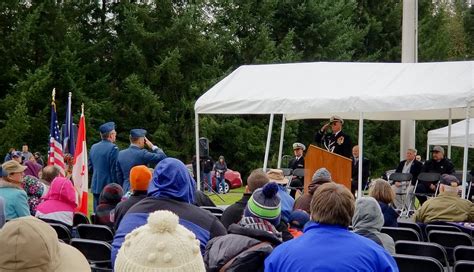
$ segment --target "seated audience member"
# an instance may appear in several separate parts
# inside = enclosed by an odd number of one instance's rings
[[[57,272],[76,271],[90,271],[89,263],[81,252],[75,248],[59,241],[55,230],[45,222],[31,216],[25,216],[6,223],[0,232],[0,264],[0,271],[53,271]]]
[[[295,200],[289,195],[285,186],[288,184],[288,179],[284,177],[283,171],[280,169],[270,169],[267,173],[269,180],[277,183],[279,188],[278,195],[281,200],[281,214],[282,220],[286,223],[288,222],[288,218],[293,209],[294,204]]]
[[[434,146],[432,150],[432,156],[431,160],[427,160],[424,164],[421,171],[422,173],[426,172],[427,173],[439,173],[440,175],[447,174],[453,174],[455,171],[453,163],[448,159],[444,157],[444,149],[440,146]],[[416,188],[416,193],[430,193],[434,194],[436,190],[436,184],[428,182],[419,182]],[[417,195],[417,197],[421,205],[427,200],[427,196]]]
[[[348,231],[354,212],[354,197],[349,190],[342,185],[333,183],[327,183],[320,186],[314,194],[311,204],[311,221],[307,223],[303,235],[276,247],[265,261],[265,271],[339,271],[398,271],[397,264],[391,255],[381,247],[369,239]]]
[[[31,155],[30,159],[25,162],[24,165],[25,166],[27,167],[24,173],[27,176],[32,176],[38,179],[39,177],[39,175],[42,169],[42,166],[36,162],[35,157]]]
[[[0,229],[2,228],[5,223],[6,219],[5,221],[5,202],[3,198],[4,197],[0,197]]]
[[[281,233],[274,227],[280,225],[281,213],[280,200],[278,196],[278,185],[273,182],[267,184],[262,188],[256,189],[248,201],[244,212],[244,216],[238,224],[232,224],[228,229],[229,234],[212,239],[207,245],[204,259],[208,271],[263,271],[264,260],[274,248],[282,242]]]
[[[222,223],[226,229],[232,224],[240,222],[241,218],[242,218],[243,212],[246,206],[248,201],[255,190],[261,188],[270,181],[265,172],[261,169],[255,169],[250,174],[247,179],[247,184],[245,190],[245,192],[240,200],[226,208],[223,213],[221,219]]]
[[[64,177],[56,177],[51,184],[51,186],[47,194],[43,198],[43,202],[37,206],[36,217],[48,222],[60,223],[72,228],[74,213],[77,206],[76,199],[76,192],[71,181]]]
[[[390,254],[395,254],[395,246],[393,238],[386,234],[380,232],[384,223],[382,212],[379,205],[375,199],[371,197],[364,197],[357,199],[355,205],[355,210],[354,215],[352,219],[352,225],[355,233],[370,239],[386,249]]]
[[[294,210],[290,215],[289,222],[289,226],[288,230],[293,237],[294,238],[296,238],[302,235],[305,224],[310,220],[309,214],[305,211],[301,210]]]
[[[295,201],[294,208],[296,210],[298,209],[306,211],[309,215],[310,211],[310,205],[312,197],[317,188],[321,185],[325,183],[331,182],[332,180],[330,172],[325,168],[321,168],[317,170],[316,170],[314,174],[313,175],[312,180],[309,186],[308,187],[308,192],[304,194]]]
[[[352,155],[351,160],[352,158],[351,179],[351,191],[355,196],[355,194],[358,189],[358,182],[359,164],[360,160],[359,155],[359,147],[360,146],[356,145],[352,148]],[[370,174],[370,162],[365,156],[362,160],[362,189],[363,191],[365,187],[368,182]]]
[[[147,197],[147,190],[152,177],[150,169],[144,165],[133,166],[130,172],[130,185],[132,193],[128,199],[121,202],[117,204],[115,208],[114,215],[114,230],[118,229],[119,224],[123,217],[130,208],[141,200]]]
[[[144,199],[129,209],[123,218],[116,232],[112,246],[112,263],[114,263],[116,255],[122,244],[126,235],[136,228],[145,224],[149,213],[159,210],[168,210],[179,216],[181,224],[195,234],[200,242],[200,247],[202,254],[209,239],[226,234],[226,230],[217,218],[208,212],[194,205],[194,201],[195,183],[185,165],[179,160],[172,158],[166,158],[158,163],[154,171],[151,182],[148,188],[148,197]]]
[[[19,217],[26,216],[30,215],[30,210],[28,205],[27,196],[21,185],[24,174],[23,173],[26,167],[14,160],[10,160],[2,164],[3,177],[0,181],[0,197],[3,197],[5,201],[5,219],[8,221]]]
[[[437,221],[450,222],[448,221],[457,222],[474,222],[474,204],[467,200],[461,199],[458,194],[460,181],[453,175],[443,174],[440,181],[439,195],[426,201],[415,213],[415,218],[416,222],[427,223]]]
[[[114,210],[119,202],[120,202],[122,198],[124,193],[122,188],[119,184],[115,183],[108,183],[104,188],[100,195],[99,200],[99,204],[96,208],[96,219],[95,223],[97,224],[109,226],[110,228],[114,228]]]
[[[44,188],[43,193],[43,195],[46,195],[50,187],[52,182],[56,177],[61,176],[61,174],[60,169],[56,166],[51,165],[43,168],[41,173],[41,177],[40,181],[42,182]]]
[[[395,171],[397,173],[408,173],[412,175],[412,181],[408,184],[403,184],[399,181],[394,181],[392,188],[394,190],[395,194],[394,204],[397,209],[402,209],[404,204],[405,190],[408,189],[410,193],[412,193],[418,177],[420,173],[423,166],[421,162],[416,159],[417,149],[409,148],[406,153],[406,159],[400,162],[398,166]]]
[[[36,208],[41,202],[41,196],[42,198],[44,192],[44,188],[41,182],[35,177],[27,175],[23,178],[22,185],[23,188],[27,194],[28,199],[28,203],[31,215],[34,216],[36,213]]]
[[[126,236],[124,244],[119,251],[115,263],[115,271],[119,272],[138,271],[154,271],[193,272],[206,271],[201,253],[200,254],[199,242],[196,238],[195,234],[179,224],[179,219],[177,215],[169,211],[163,210],[150,213],[147,220],[147,224],[136,229]]]
[[[369,190],[369,195],[377,200],[380,206],[383,215],[384,221],[383,226],[392,227],[397,227],[398,225],[397,220],[399,215],[391,206],[395,198],[395,194],[390,185],[386,180],[380,179],[376,179],[371,186]]]

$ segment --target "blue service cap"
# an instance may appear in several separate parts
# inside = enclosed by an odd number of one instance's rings
[[[99,128],[100,133],[105,134],[103,133],[107,133],[115,129],[115,123],[113,122],[109,122],[102,124]]]
[[[132,129],[130,132],[130,136],[134,138],[143,137],[147,134],[147,131],[144,129]]]

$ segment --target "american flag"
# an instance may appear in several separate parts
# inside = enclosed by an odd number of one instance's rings
[[[59,167],[63,175],[66,173],[64,172],[65,166],[63,153],[62,146],[60,140],[60,136],[55,104],[53,99],[51,107],[51,114],[50,137],[50,146],[48,154],[48,165],[55,165]]]

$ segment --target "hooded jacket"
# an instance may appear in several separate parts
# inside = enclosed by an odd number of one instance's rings
[[[114,263],[117,254],[124,240],[126,235],[136,228],[146,224],[149,213],[158,210],[168,210],[179,216],[179,223],[194,233],[200,242],[201,253],[203,253],[206,245],[209,240],[213,238],[227,233],[225,229],[218,219],[209,212],[193,205],[194,199],[195,183],[185,165],[179,160],[172,158],[167,158],[159,162],[155,168],[152,179],[148,189],[148,197],[142,200],[128,210],[121,222],[115,234],[112,246],[112,264]]]
[[[73,219],[75,208],[77,207],[76,198],[76,192],[71,181],[64,177],[56,177],[52,182],[49,190],[47,194],[43,197],[44,201],[37,206],[36,217],[43,219],[51,220],[71,226],[73,225]]]
[[[4,197],[5,205],[4,207],[5,211],[5,220],[11,220],[19,217],[26,216],[30,215],[30,212],[27,200],[27,196],[26,192],[22,189],[20,184],[11,183],[4,180],[0,177],[0,197]]]
[[[352,221],[354,232],[360,235],[370,239],[382,246],[391,254],[395,254],[395,248],[394,241],[389,235],[380,232],[384,224],[384,219],[380,207],[378,203],[374,198],[370,197],[362,197],[356,201],[355,210],[354,215]]]

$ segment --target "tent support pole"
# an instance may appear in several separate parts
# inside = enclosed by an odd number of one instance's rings
[[[449,112],[448,129],[448,148],[447,156],[450,160],[451,158],[451,139],[452,121],[452,110],[450,107]]]
[[[270,118],[268,130],[266,146],[265,151],[265,155],[263,167],[263,171],[266,172],[267,168],[269,152],[271,139],[274,116],[273,112],[270,116]]]
[[[469,102],[466,108],[466,117],[465,134],[464,153],[463,160],[463,164],[462,185],[462,198],[466,198],[467,177],[467,167],[468,159],[469,135],[470,127],[469,129],[470,123],[470,111],[471,103]]]
[[[430,150],[430,146],[428,141],[427,139],[427,143],[426,156],[426,160],[424,161],[428,161],[429,159]]]
[[[283,149],[283,145],[285,129],[285,125],[286,119],[284,114],[283,113],[282,118],[281,131],[279,147],[278,159],[277,168],[281,168],[282,155]]]
[[[359,154],[358,175],[358,189],[357,198],[361,198],[363,196],[362,187],[362,176],[363,156],[363,132],[364,116],[363,112],[360,112],[359,117],[359,131],[358,138]]]
[[[197,190],[200,190],[201,181],[200,169],[200,163],[199,144],[199,117],[198,113],[195,113],[195,139],[196,159],[196,173],[197,177],[195,177],[195,179],[197,182]]]

